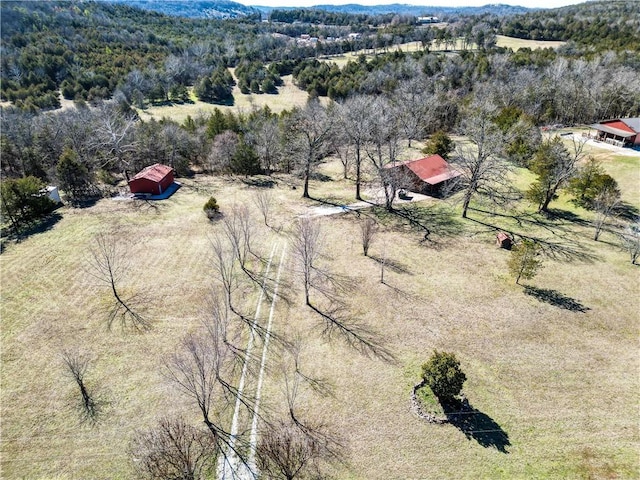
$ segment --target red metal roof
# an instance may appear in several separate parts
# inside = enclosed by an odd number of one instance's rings
[[[624,121],[618,120],[614,120],[612,121],[606,121],[601,123],[601,125],[620,130],[631,133],[636,133],[633,129],[628,126]]]
[[[145,168],[130,179],[133,180],[144,178],[155,182],[159,182],[174,170],[170,167],[162,164],[157,163],[152,165]]]
[[[405,166],[418,176],[422,180],[428,184],[435,185],[449,179],[454,178],[460,175],[460,173],[450,167],[450,165],[439,155],[431,155],[431,156],[416,160],[405,162],[401,164]],[[394,165],[387,165],[386,167],[390,168]]]

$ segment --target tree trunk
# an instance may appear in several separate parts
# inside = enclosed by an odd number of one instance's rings
[[[362,201],[360,200],[362,200],[360,192],[361,174],[361,161],[360,148],[358,144],[356,147],[356,200]]]
[[[310,166],[310,162],[309,160],[305,168],[304,187],[303,194],[303,198],[310,198],[309,191],[309,186]]]
[[[465,194],[463,205],[462,218],[467,218],[467,211],[470,203],[471,197],[471,195],[470,190],[469,192]]]

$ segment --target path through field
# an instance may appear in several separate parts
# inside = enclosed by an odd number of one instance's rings
[[[239,427],[240,410],[245,388],[247,373],[252,351],[254,347],[256,333],[255,328],[260,316],[262,306],[264,302],[264,295],[268,287],[269,275],[274,256],[279,248],[279,244],[274,243],[264,272],[262,285],[249,338],[240,380],[238,387],[238,391],[230,433],[231,437],[227,451],[218,464],[218,479],[223,480],[253,480],[257,478],[257,468],[255,458],[257,449],[259,410],[261,394],[270,336],[278,293],[280,278],[285,258],[286,244],[282,249],[276,277],[273,287],[273,295],[271,301],[258,378],[258,382],[255,393],[255,402],[249,444],[249,457],[246,463],[237,455],[235,448]]]

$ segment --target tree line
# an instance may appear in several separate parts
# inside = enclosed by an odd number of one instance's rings
[[[148,103],[189,101],[188,88],[193,87],[200,100],[230,104],[229,79],[217,74],[224,68],[241,66],[240,91],[276,93],[282,63],[295,62],[300,69],[309,72],[307,59],[358,50],[387,51],[390,46],[412,41],[422,42],[427,57],[431,48],[456,49],[468,54],[470,49],[481,50],[480,55],[464,55],[451,62],[429,60],[428,70],[439,64],[448,66],[447,77],[455,79],[454,89],[461,83],[474,83],[476,74],[486,75],[487,58],[501,52],[496,46],[496,32],[526,38],[571,40],[570,44],[555,53],[512,52],[520,66],[537,67],[560,56],[572,61],[607,57],[606,51],[619,52],[612,61],[617,66],[638,72],[638,5],[633,2],[616,2],[613,6],[599,2],[561,9],[532,12],[522,16],[458,16],[443,28],[421,28],[409,17],[347,15],[311,10],[274,11],[271,15],[284,15],[292,21],[310,15],[320,23],[262,23],[250,18],[220,21],[176,18],[120,5],[86,2],[81,5],[64,2],[4,2],[2,6],[2,98],[25,110],[35,111],[60,107],[58,91],[67,99],[91,102],[111,98],[117,90],[123,91],[131,103],[141,107]],[[300,78],[300,88],[322,94],[343,99],[363,88],[357,71],[346,70],[343,76],[315,65],[314,79]],[[324,39],[314,45],[298,44],[294,39],[304,32]],[[359,32],[361,37],[346,39],[351,32]],[[265,71],[266,64],[277,64]],[[384,70],[384,64],[374,68]]]

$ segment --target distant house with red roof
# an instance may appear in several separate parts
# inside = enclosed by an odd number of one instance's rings
[[[441,196],[443,193],[443,187],[460,175],[460,172],[452,168],[441,156],[436,154],[419,159],[405,162],[386,165],[385,169],[389,172],[384,175],[388,182],[392,180],[398,187],[407,189],[414,192],[427,194],[433,196]]]
[[[156,163],[145,168],[130,179],[128,183],[132,194],[142,194],[159,195],[166,191],[174,182],[174,172],[173,168],[162,164]]]
[[[597,131],[597,139],[605,142],[629,147],[640,146],[640,117],[638,118],[627,118],[607,120],[590,126]]]

